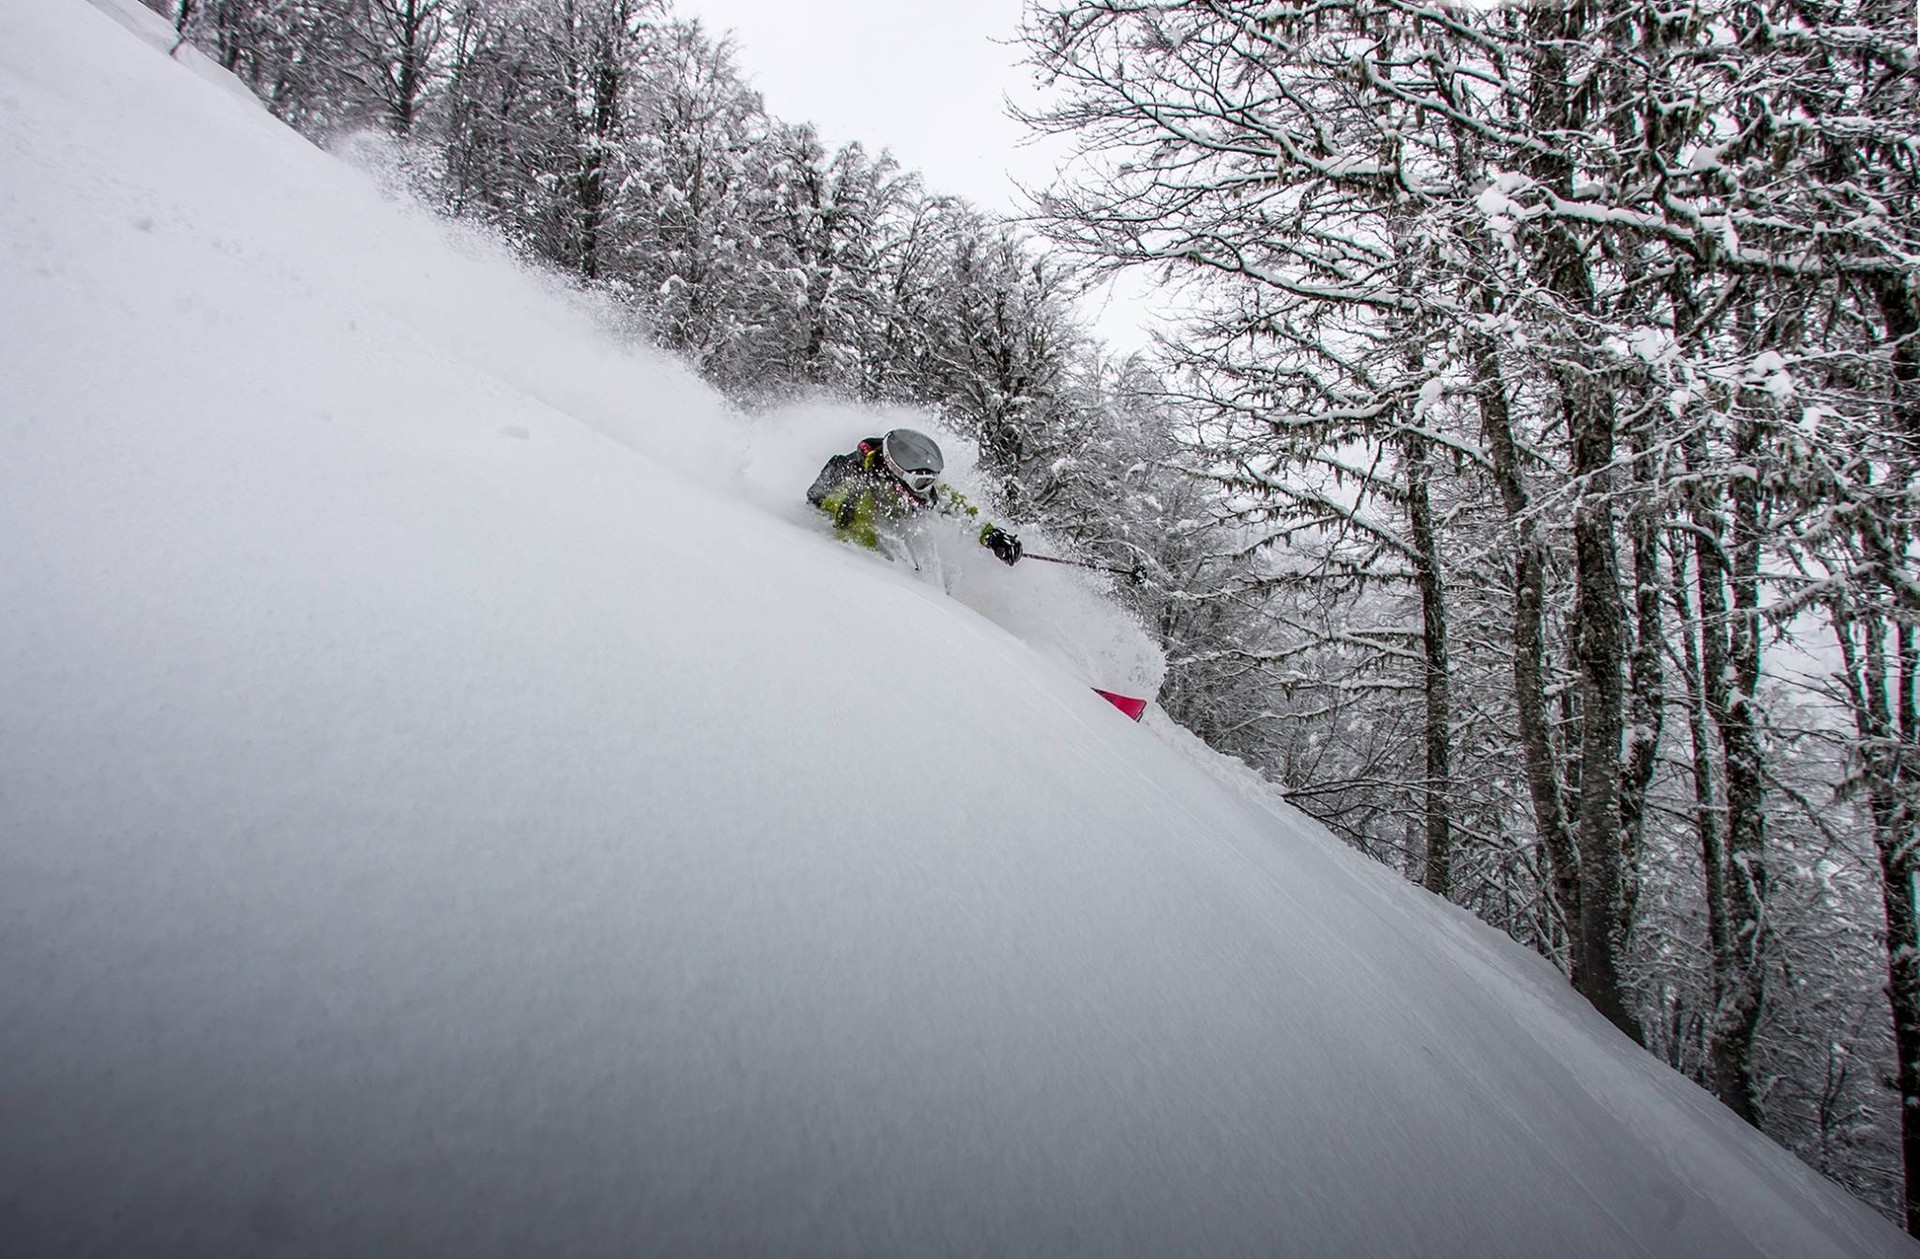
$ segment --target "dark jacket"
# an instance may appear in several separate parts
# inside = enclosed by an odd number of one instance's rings
[[[982,540],[996,527],[980,520],[978,509],[954,488],[941,483],[925,496],[916,494],[888,470],[881,453],[882,437],[872,437],[862,440],[853,451],[830,458],[806,494],[809,502],[830,515],[840,536],[874,549],[879,546],[877,527],[879,521],[903,519],[925,509],[983,524],[978,534]]]

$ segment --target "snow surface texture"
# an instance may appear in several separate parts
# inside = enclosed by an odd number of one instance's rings
[[[0,0],[0,399],[0,1249],[9,1254],[1245,1253],[1342,1256],[1909,1255],[1903,1237],[1615,1034],[1540,960],[1350,852],[1156,715],[1134,726],[1061,665],[923,579],[831,541],[790,505],[816,457],[760,439],[684,371],[608,336],[582,300],[406,207],[78,0]],[[966,571],[960,588],[1038,576],[1026,566]]]

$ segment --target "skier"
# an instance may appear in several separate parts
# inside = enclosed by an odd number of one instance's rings
[[[808,501],[830,515],[839,536],[878,550],[877,521],[898,520],[928,508],[946,515],[981,523],[977,541],[1009,566],[1022,558],[1022,545],[1016,536],[980,518],[979,509],[953,488],[936,481],[944,465],[940,447],[926,435],[910,429],[894,429],[882,436],[863,439],[853,451],[830,458],[807,493]]]

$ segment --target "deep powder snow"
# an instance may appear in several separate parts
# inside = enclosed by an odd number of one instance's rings
[[[164,57],[165,25],[126,2],[116,19],[78,0],[0,0],[0,695],[0,1248],[11,1254],[1239,1253],[1379,1256],[1910,1255],[1903,1237],[1616,1034],[1542,960],[1350,852],[1158,716],[1136,727],[1088,690],[1157,682],[1158,658],[1092,587],[942,543],[936,580],[835,543],[795,500],[822,456],[890,418],[819,407],[744,420],[679,367],[612,334],[606,312],[297,139],[213,75]]]

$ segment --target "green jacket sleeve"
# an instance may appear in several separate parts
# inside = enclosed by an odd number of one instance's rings
[[[998,527],[981,514],[978,507],[959,491],[943,483],[938,487],[934,506],[936,511],[979,527],[975,538],[984,544],[986,536]]]

